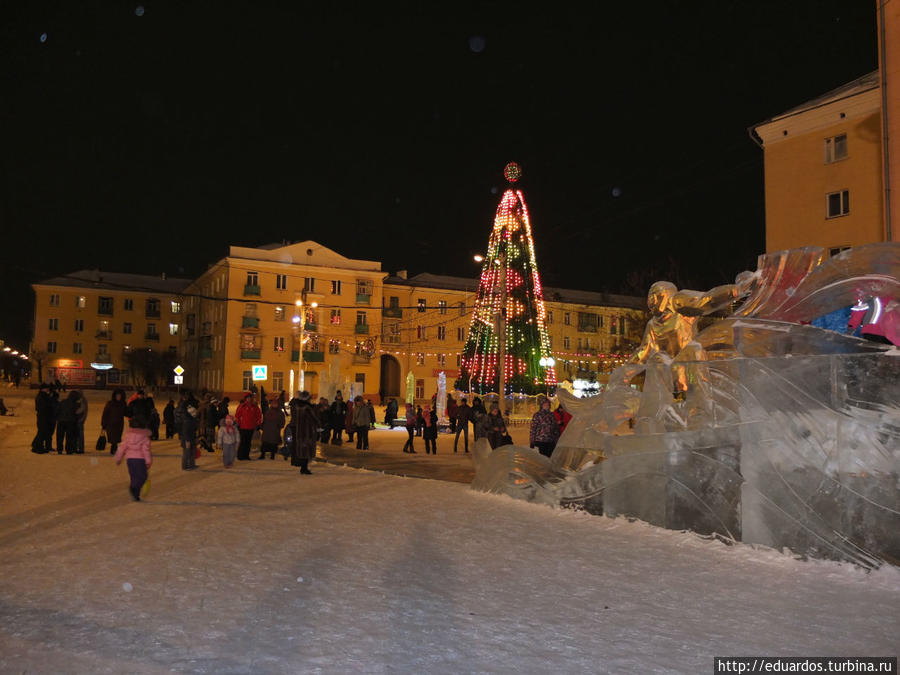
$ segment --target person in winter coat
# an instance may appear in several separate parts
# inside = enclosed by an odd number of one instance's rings
[[[397,418],[399,405],[395,398],[391,398],[386,407],[384,423],[390,428],[392,428],[393,420]]]
[[[122,438],[126,408],[125,393],[123,389],[118,388],[113,391],[111,400],[106,403],[101,418],[101,428],[106,433],[107,440],[110,445],[110,454],[114,455]]]
[[[231,413],[229,411],[230,397],[225,396],[221,402],[218,406],[217,413],[217,425],[221,425],[222,420]]]
[[[456,411],[458,407],[454,398],[448,394],[447,401],[446,412],[449,420],[450,432],[455,434],[456,428]]]
[[[180,394],[179,403],[175,406],[174,415],[175,430],[178,435],[181,440],[182,427],[183,427],[188,395],[189,392],[185,391]]]
[[[273,401],[268,407],[263,417],[260,455],[259,459],[265,459],[266,453],[270,453],[270,459],[274,460],[276,453],[281,442],[281,430],[284,428],[286,419],[284,414],[277,402]]]
[[[235,419],[237,423],[241,439],[237,455],[237,461],[250,461],[250,456],[251,443],[254,432],[261,427],[262,421],[262,414],[260,409],[255,400],[255,396],[251,393],[247,393],[244,397],[235,414]]]
[[[292,434],[291,461],[292,466],[299,466],[301,474],[308,475],[312,473],[308,467],[309,461],[315,457],[317,432],[321,424],[314,409],[310,403],[310,397],[309,392],[304,391],[299,393],[297,397],[290,402]]]
[[[202,430],[205,440],[206,448],[208,452],[213,452],[216,439],[216,430],[219,421],[218,414],[218,403],[215,398],[211,398],[207,406],[204,420],[205,424]]]
[[[150,416],[149,428],[151,433],[150,441],[159,440],[160,416],[155,405],[155,400],[151,397],[147,397],[147,399]]]
[[[557,406],[557,410],[553,413],[557,421],[559,427],[560,435],[561,436],[570,420],[572,419],[572,415],[566,411],[561,403]]]
[[[176,416],[180,410],[181,426],[179,434],[182,450],[182,470],[192,470],[196,468],[196,438],[198,410],[199,402],[187,391],[185,398],[179,405]]]
[[[530,431],[530,448],[537,448],[542,455],[550,457],[560,435],[559,426],[555,416],[550,410],[550,401],[544,396],[538,396],[540,408],[533,416]]]
[[[77,391],[79,397],[76,409],[77,437],[77,452],[82,455],[85,450],[85,446],[84,427],[88,412],[88,404],[87,400],[81,391]]]
[[[371,429],[375,429],[376,417],[374,407],[371,400],[366,400],[366,407],[368,411],[369,415],[369,425]]]
[[[465,453],[468,453],[468,439],[469,435],[468,430],[469,423],[471,420],[472,410],[469,406],[465,398],[463,398],[460,405],[456,408],[455,413],[456,427],[454,445],[454,453],[458,452],[458,441],[460,434],[464,434],[464,443]]]
[[[320,397],[319,401],[315,409],[317,419],[319,423],[319,441],[322,443],[328,443],[331,434],[330,421],[329,417],[330,413],[330,405],[325,397]]]
[[[423,430],[422,434],[425,445],[426,454],[432,453],[436,455],[436,441],[438,429],[437,425],[438,421],[436,411],[432,410],[430,406],[426,405],[423,410]]]
[[[406,423],[406,428],[408,435],[408,439],[402,448],[404,453],[416,454],[414,449],[413,440],[416,428],[417,418],[415,410],[412,403],[406,403],[406,411],[405,415]]]
[[[503,437],[507,435],[507,431],[504,419],[500,413],[499,404],[495,402],[491,404],[489,413],[481,418],[480,422],[482,431],[480,435],[487,438],[493,450],[503,444]]]
[[[371,416],[369,408],[365,403],[362,396],[357,396],[354,401],[352,424],[357,434],[357,439],[356,448],[359,450],[369,450],[369,446],[368,435]]]
[[[77,391],[72,390],[64,400],[60,403],[56,429],[57,449],[58,454],[62,454],[64,448],[67,455],[77,453],[77,408],[79,395]]]
[[[330,407],[329,416],[331,423],[332,434],[331,438],[331,442],[338,445],[342,443],[342,431],[345,424],[345,420],[347,413],[347,404],[343,400],[341,391],[339,390],[335,393],[335,398]]]
[[[148,477],[148,470],[152,464],[152,460],[150,436],[150,429],[134,427],[129,429],[115,455],[116,464],[119,465],[124,457],[130,476],[130,484],[129,491],[134,501],[140,501],[140,495],[141,489]]]
[[[416,406],[416,427],[415,436],[422,436],[422,430],[424,426],[423,410],[421,406]]]
[[[126,407],[125,416],[132,420],[137,420],[137,428],[150,429],[150,422],[152,414],[152,400],[147,398],[143,389],[138,389],[129,401]]]
[[[235,422],[234,417],[229,414],[223,420],[219,427],[217,441],[219,447],[222,451],[223,464],[225,468],[231,468],[235,460],[236,454],[236,449],[240,440],[240,435]]]
[[[173,399],[169,399],[168,403],[165,407],[163,413],[163,421],[166,427],[166,439],[169,439],[173,437],[175,433],[175,407]]]
[[[344,419],[344,428],[348,435],[348,441],[352,444],[354,435],[356,428],[354,422],[354,412],[355,404],[357,400],[361,401],[361,397],[358,396],[356,399],[352,400],[347,403],[347,412]]]
[[[49,384],[45,383],[41,383],[38,392],[35,397],[36,427],[37,427],[36,434],[32,443],[32,452],[39,454],[46,454],[52,450],[53,415],[53,404]]]

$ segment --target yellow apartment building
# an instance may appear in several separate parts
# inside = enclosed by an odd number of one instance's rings
[[[886,240],[883,179],[881,90],[877,70],[753,127],[752,132],[764,151],[766,222],[766,252],[812,245],[820,246],[834,254],[848,247]]]
[[[46,381],[58,379],[73,386],[131,385],[133,379],[126,362],[126,354],[141,349],[178,353],[182,319],[182,291],[190,284],[191,280],[87,270],[82,270],[31,285],[35,293],[34,334],[31,351],[31,367],[40,369],[41,378]],[[40,378],[32,376],[32,383]]]
[[[342,389],[346,399],[349,392],[370,393],[378,391],[378,367],[375,355],[380,325],[382,279],[381,262],[349,259],[313,241],[253,248],[232,246],[227,257],[218,261],[186,289],[183,350],[185,386],[219,392],[234,398],[254,385],[267,393],[305,389],[332,397],[335,389]]]

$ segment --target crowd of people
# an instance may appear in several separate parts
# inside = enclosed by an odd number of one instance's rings
[[[359,395],[346,402],[338,389],[332,402],[322,396],[316,403],[305,390],[287,402],[286,392],[269,396],[250,390],[243,395],[232,416],[228,396],[218,400],[211,394],[204,394],[199,401],[189,390],[180,393],[179,400],[169,399],[160,417],[153,398],[139,388],[129,399],[124,389],[116,388],[101,413],[101,433],[95,449],[115,455],[117,464],[126,459],[131,479],[130,490],[133,498],[138,501],[152,461],[150,442],[159,439],[160,426],[164,424],[166,440],[177,436],[182,450],[182,470],[194,470],[203,451],[221,450],[223,466],[230,469],[236,461],[250,461],[254,436],[259,433],[259,459],[274,459],[279,452],[305,475],[311,474],[308,463],[315,457],[317,443],[342,445],[344,432],[362,453],[369,450],[369,431],[375,428],[376,417],[373,403]],[[55,431],[57,453],[78,454],[85,452],[84,426],[89,406],[82,392],[42,383],[35,398],[37,433],[32,443],[32,453],[51,453]],[[495,401],[487,409],[479,396],[473,397],[471,407],[464,396],[458,402],[448,395],[446,410],[454,439],[453,452],[458,453],[459,439],[463,436],[463,453],[469,453],[469,425],[475,441],[484,437],[493,449],[514,443],[507,429],[508,422]],[[406,402],[403,420],[407,435],[402,452],[416,454],[414,438],[422,437],[426,454],[437,454],[438,419],[435,393],[430,404],[419,406]],[[541,395],[538,410],[531,419],[529,446],[549,457],[571,417],[561,406],[551,412],[549,399]],[[398,418],[399,404],[391,398],[385,409],[385,422],[390,428]]]

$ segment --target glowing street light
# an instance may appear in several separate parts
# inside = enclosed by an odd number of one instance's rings
[[[483,262],[484,258],[484,256],[480,254],[477,254],[473,256],[473,260],[478,263],[479,263]]]

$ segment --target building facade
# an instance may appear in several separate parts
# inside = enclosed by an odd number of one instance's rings
[[[347,396],[360,393],[377,401],[389,397],[406,398],[406,381],[412,373],[415,399],[427,399],[436,392],[440,373],[445,373],[449,390],[457,380],[477,290],[477,279],[423,274],[409,278],[404,271],[391,276],[381,270],[381,262],[350,259],[313,241],[253,248],[235,246],[195,281],[81,272],[34,286],[36,297],[34,349],[56,344],[45,369],[48,377],[64,369],[71,380],[78,368],[81,387],[96,373],[89,363],[112,364],[101,384],[131,384],[124,353],[140,347],[178,353],[177,363],[183,367],[183,385],[196,391],[207,390],[235,398],[254,385],[269,394],[302,389],[331,398],[337,388]],[[601,383],[641,339],[646,320],[645,299],[547,287],[543,288],[551,347],[560,380],[595,379]]]
[[[134,354],[140,350],[175,356],[179,349],[182,318],[182,292],[191,283],[189,279],[181,279],[83,270],[32,285],[35,295],[34,330],[31,352],[31,366],[40,370],[42,380],[58,380],[77,386],[131,385],[142,380],[144,374],[135,370]]]

